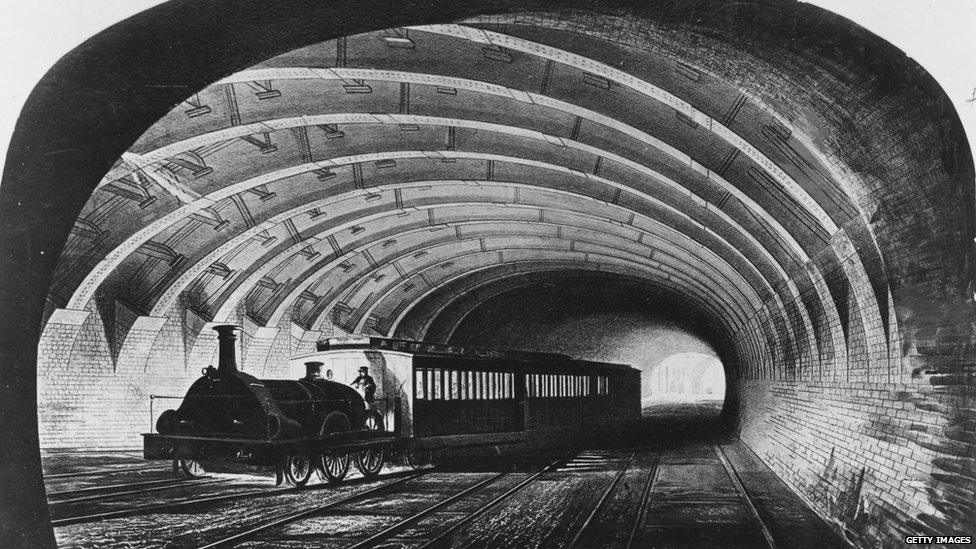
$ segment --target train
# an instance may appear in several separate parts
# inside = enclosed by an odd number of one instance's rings
[[[291,358],[296,368],[304,366],[305,376],[295,380],[259,379],[237,368],[235,349],[238,325],[214,326],[218,336],[218,367],[204,367],[202,376],[191,385],[178,408],[161,413],[156,423],[156,432],[144,434],[144,457],[149,460],[172,460],[175,468],[192,477],[201,474],[200,464],[211,461],[230,461],[274,467],[278,484],[305,485],[315,473],[330,483],[342,482],[353,463],[365,478],[378,475],[389,458],[395,458],[412,467],[428,466],[453,452],[482,448],[545,446],[589,435],[605,434],[638,422],[640,415],[640,371],[627,365],[580,360],[561,354],[479,348],[377,337],[328,338],[317,342],[315,352]],[[365,394],[348,385],[361,372],[367,372],[376,388]]]

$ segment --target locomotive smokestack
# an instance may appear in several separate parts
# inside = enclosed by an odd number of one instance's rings
[[[324,363],[322,362],[311,362],[305,362],[306,370],[306,379],[321,379],[321,369]]]
[[[240,327],[235,325],[219,325],[212,328],[218,333],[218,366],[217,371],[221,373],[229,373],[238,371],[236,360],[236,356],[235,343],[237,339],[235,331]]]

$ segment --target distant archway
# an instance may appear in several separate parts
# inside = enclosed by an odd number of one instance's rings
[[[645,415],[654,415],[659,411],[669,409],[678,404],[702,404],[717,412],[725,398],[726,384],[724,369],[721,360],[713,354],[697,352],[679,352],[669,356],[652,367],[647,375],[647,379],[642,396],[642,406]]]

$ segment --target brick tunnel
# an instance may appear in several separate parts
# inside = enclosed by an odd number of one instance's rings
[[[421,5],[344,2],[320,9],[303,2],[166,3],[111,28],[69,54],[38,85],[17,125],[1,194],[5,279],[25,280],[26,292],[4,298],[12,328],[1,335],[12,384],[4,388],[8,416],[24,419],[9,435],[8,459],[24,465],[1,473],[26,501],[10,518],[44,522],[47,516],[37,454],[39,449],[131,449],[153,422],[150,400],[183,393],[204,366],[215,363],[215,324],[242,325],[241,367],[259,377],[292,377],[290,357],[310,351],[321,337],[362,334],[453,344],[519,348],[636,364],[644,373],[644,399],[666,391],[658,366],[674,352],[700,353],[679,384],[704,395],[707,364],[722,364],[724,376],[711,375],[707,391],[724,404],[719,420],[800,497],[859,547],[885,546],[914,533],[974,532],[976,402],[974,368],[974,173],[969,144],[950,100],[924,69],[886,42],[837,15],[809,5],[768,0],[746,4],[721,1],[571,4],[505,1],[466,6],[438,0]],[[51,544],[50,528],[31,533],[37,546]]]

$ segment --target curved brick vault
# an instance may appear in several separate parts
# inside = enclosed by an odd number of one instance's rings
[[[771,0],[747,4],[710,0],[691,6],[659,0],[637,8],[614,2],[583,7],[514,2],[468,7],[433,1],[439,9],[343,4],[318,9],[301,2],[235,2],[231,20],[214,4],[168,3],[111,29],[72,53],[38,87],[17,128],[1,199],[10,276],[34,276],[21,331],[4,334],[23,386],[32,397],[34,363],[41,447],[132,447],[147,424],[149,394],[179,394],[213,356],[215,323],[243,324],[243,368],[262,376],[289,376],[288,357],[312,349],[317,338],[345,332],[494,344],[510,313],[499,299],[537,288],[601,289],[605,307],[641,305],[674,314],[715,348],[727,370],[726,422],[752,449],[817,510],[864,548],[901,534],[973,529],[974,469],[973,164],[958,118],[936,82],[893,47],[843,19],[813,7]],[[164,35],[173,48],[153,49],[153,39]]]

